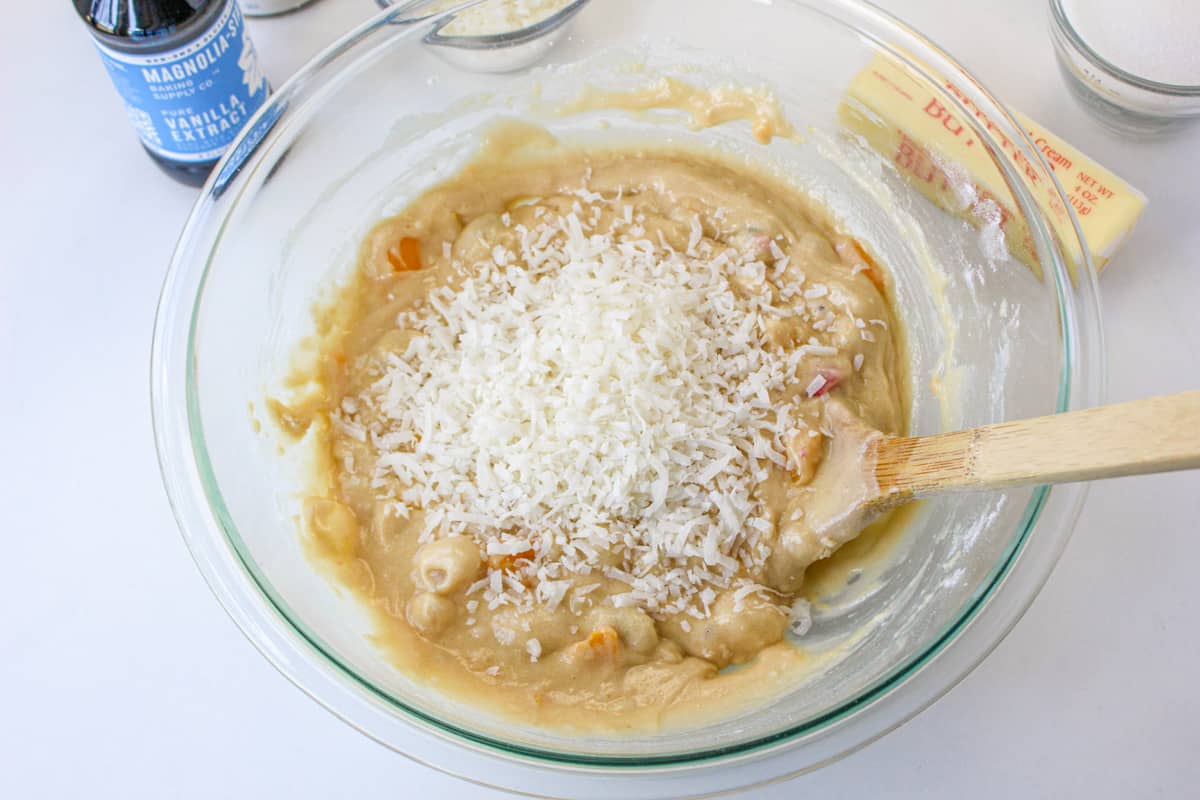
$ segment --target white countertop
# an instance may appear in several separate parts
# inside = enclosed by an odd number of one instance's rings
[[[215,602],[183,546],[160,483],[150,428],[147,385],[151,324],[163,271],[196,192],[167,180],[140,150],[106,75],[69,3],[8,3],[0,35],[0,150],[6,159],[0,210],[0,550],[0,797],[191,798],[240,797],[501,797],[407,761],[353,731],[294,688],[255,651]],[[929,711],[867,749],[812,775],[746,795],[761,798],[803,797],[1195,797],[1200,781],[1200,627],[1200,535],[1200,472],[1097,483],[1061,563],[1028,614],[985,663]],[[1151,205],[1136,234],[1102,278],[1112,401],[1200,387],[1200,127],[1161,141],[1131,142],[1106,133],[1072,102],[1057,75],[1044,20],[1045,0],[974,4],[929,0],[887,0],[882,4],[942,44],[997,93],[1145,191]],[[296,15],[252,23],[256,44],[275,85],[324,44],[375,9],[371,0],[322,0]]]

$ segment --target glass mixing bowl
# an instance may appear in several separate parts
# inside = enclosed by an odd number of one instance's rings
[[[1102,351],[1095,279],[1064,196],[1036,149],[1006,109],[938,47],[887,14],[856,0],[606,0],[588,4],[545,68],[504,76],[458,72],[421,43],[444,19],[412,20],[413,3],[387,10],[329,48],[288,82],[253,121],[205,189],[184,230],[167,276],[156,323],[152,368],[153,419],[164,481],[189,548],[220,602],[265,656],[313,698],[363,732],[406,756],[472,780],[539,795],[587,797],[668,797],[719,792],[815,768],[890,731],[936,700],[985,657],[1031,603],[1066,543],[1086,491],[1081,485],[962,495],[924,502],[881,573],[843,595],[824,598],[801,645],[834,664],[771,701],[704,727],[620,736],[566,735],[464,706],[396,670],[370,642],[370,618],[349,593],[337,589],[305,557],[295,522],[304,469],[253,417],[286,371],[296,343],[313,331],[312,306],[323,290],[351,272],[358,240],[373,223],[456,169],[478,144],[480,128],[500,117],[527,119],[572,142],[653,141],[722,150],[763,163],[820,199],[892,269],[912,357],[912,432],[922,434],[1091,406],[1100,401]],[[907,71],[938,114],[978,142],[1003,188],[983,197],[947,154],[922,146],[860,108],[858,117],[878,126],[880,152],[846,128],[845,86],[880,53]],[[769,86],[802,136],[759,144],[744,121],[698,129],[673,110],[558,112],[586,84],[614,90],[648,85],[666,74],[699,85]],[[996,223],[999,214],[1023,226],[1019,235],[1029,267],[1009,255]],[[948,214],[916,190],[919,180],[948,189],[962,213]]]

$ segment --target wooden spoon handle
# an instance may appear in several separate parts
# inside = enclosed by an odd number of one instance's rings
[[[1200,390],[1062,414],[925,437],[900,437],[883,439],[877,444],[875,475],[881,494],[915,497],[948,491],[1000,488],[1022,485],[1072,482],[1200,467]]]

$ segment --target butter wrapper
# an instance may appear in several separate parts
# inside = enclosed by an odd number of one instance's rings
[[[978,226],[998,223],[1010,252],[1040,275],[1041,271],[1027,225],[1015,207],[1012,194],[991,155],[958,111],[949,109],[944,97],[899,62],[881,53],[848,86],[839,112],[842,124],[865,139],[934,203]],[[1014,112],[1060,182],[1078,219],[1095,268],[1102,269],[1127,238],[1146,206],[1145,195],[1031,119]],[[1013,163],[1020,173],[1037,180],[1037,171],[952,82],[942,81],[945,92],[967,103],[981,125],[998,137],[1002,157]],[[1056,193],[1034,192],[1062,243],[1075,242],[1070,220]]]

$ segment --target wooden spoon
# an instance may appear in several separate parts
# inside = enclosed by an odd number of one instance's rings
[[[852,538],[872,517],[917,498],[954,492],[1071,482],[1195,468],[1200,468],[1200,390],[926,437],[890,437],[868,427],[836,401],[827,406],[826,417],[833,436],[830,454],[812,487],[824,498],[807,512],[804,525],[827,546]]]

